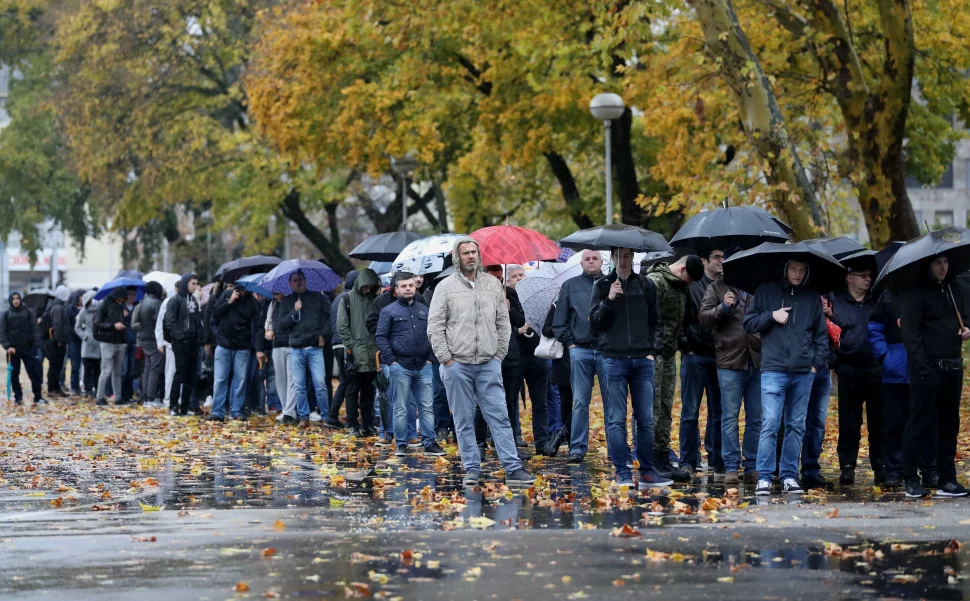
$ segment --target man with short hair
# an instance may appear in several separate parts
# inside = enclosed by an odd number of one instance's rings
[[[259,304],[251,295],[238,285],[223,292],[217,300],[213,310],[213,316],[218,324],[215,339],[217,345],[215,350],[213,368],[213,403],[209,421],[225,421],[227,412],[227,399],[230,418],[234,420],[245,420],[244,407],[250,358],[252,351],[252,325],[259,317]]]
[[[99,304],[94,328],[95,338],[101,345],[102,369],[98,384],[96,406],[106,406],[107,385],[110,381],[116,405],[124,405],[122,382],[123,364],[125,358],[127,337],[126,314],[125,303],[127,296],[125,289],[120,287],[113,290],[107,299]]]
[[[630,453],[626,438],[627,397],[629,393],[635,422],[636,451],[639,462],[639,490],[670,485],[673,481],[661,475],[654,467],[653,457],[654,441],[654,361],[663,346],[663,327],[656,287],[649,278],[633,273],[633,251],[628,247],[613,250],[615,269],[610,275],[599,279],[594,283],[589,319],[591,331],[599,336],[599,347],[603,354],[609,390],[605,408],[609,455],[614,465],[618,485],[630,487],[634,485],[630,465]]]
[[[511,330],[502,282],[483,272],[478,243],[471,237],[464,236],[456,240],[452,254],[456,272],[439,283],[432,300],[429,314],[428,337],[434,352],[441,364],[441,376],[448,393],[448,400],[454,419],[459,450],[466,473],[464,484],[477,487],[482,477],[481,457],[476,440],[474,423],[476,406],[480,408],[489,429],[508,485],[531,485],[535,478],[523,469],[517,453],[505,401],[501,375],[501,362],[507,351]]]
[[[310,410],[307,394],[307,375],[308,371],[316,396],[317,404],[321,415],[328,415],[329,405],[329,398],[326,386],[323,348],[325,341],[330,335],[330,301],[320,293],[307,291],[305,274],[298,271],[290,275],[289,284],[293,293],[285,298],[282,303],[280,331],[288,336],[290,348],[290,375],[293,379],[293,393],[295,397],[297,416],[301,427],[309,427]]]
[[[572,419],[569,432],[559,431],[550,443],[550,450],[557,449],[564,441],[569,443],[568,463],[582,463],[588,451],[589,431],[589,407],[592,395],[594,377],[599,378],[599,386],[604,410],[608,403],[608,389],[603,354],[599,347],[598,336],[590,328],[591,301],[594,282],[602,276],[602,255],[598,250],[583,250],[580,262],[584,273],[565,281],[560,289],[552,326],[555,336],[569,352],[571,386],[573,395]]]
[[[800,494],[804,492],[797,478],[809,398],[816,374],[827,366],[829,340],[819,294],[810,286],[808,264],[793,260],[785,265],[785,279],[767,282],[759,286],[744,316],[744,329],[750,334],[760,334],[762,343],[761,367],[762,423],[757,460],[759,478],[755,495],[771,494],[772,476],[775,470],[778,432],[783,418],[785,424],[780,469],[783,493]]]
[[[178,294],[168,302],[164,318],[164,328],[168,331],[175,363],[175,374],[173,378],[169,402],[170,416],[189,415],[192,394],[198,369],[199,355],[204,335],[202,319],[202,309],[194,295],[198,286],[198,277],[192,273],[184,273],[181,278],[178,287]],[[105,358],[102,352],[103,364]]]
[[[43,367],[37,356],[37,350],[41,345],[41,334],[33,311],[23,304],[20,292],[10,292],[8,300],[9,308],[0,317],[0,345],[6,350],[8,363],[11,367],[10,380],[15,404],[22,404],[23,392],[20,381],[20,369],[23,364],[31,382],[34,404],[46,403],[42,395]]]

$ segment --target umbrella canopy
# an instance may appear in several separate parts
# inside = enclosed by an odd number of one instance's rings
[[[201,287],[200,292],[200,301],[203,305],[207,304],[211,296],[212,292],[215,287],[216,283],[214,282]]]
[[[392,271],[396,272],[401,271],[409,272],[418,275],[443,271],[451,263],[450,257],[456,240],[465,236],[458,234],[439,234],[411,242],[395,259],[392,264]]]
[[[279,258],[274,256],[256,255],[249,257],[245,257],[222,264],[215,274],[214,279],[223,282],[233,282],[242,277],[256,273],[266,273],[281,262]]]
[[[792,244],[763,243],[757,247],[736,253],[724,262],[724,283],[753,294],[762,283],[778,280],[785,277],[785,266],[789,261],[794,260],[807,263],[809,267],[807,284],[819,292],[824,293],[839,289],[844,285],[846,270],[836,259],[816,246],[801,242]]]
[[[863,245],[856,241],[845,236],[815,239],[802,241],[806,244],[817,247],[829,254],[837,259],[841,259],[845,257],[862,251],[867,250]]]
[[[682,253],[702,253],[716,248],[731,249],[740,246],[746,250],[764,242],[786,242],[793,231],[789,226],[759,207],[747,206],[737,206],[705,211],[692,216],[671,239],[670,245]]]
[[[98,292],[95,297],[95,300],[102,300],[106,298],[117,288],[125,288],[133,286],[137,288],[137,300],[143,300],[146,284],[142,279],[128,278],[117,278],[106,283]]]
[[[348,254],[349,257],[362,260],[385,261],[394,261],[407,245],[423,237],[419,233],[397,231],[372,236],[363,241]]]
[[[887,243],[886,247],[876,253],[877,272],[881,272],[883,268],[896,253],[905,243],[904,241],[892,241]]]
[[[636,255],[634,258],[634,265],[639,264],[642,270],[659,263],[669,262],[676,259],[676,255],[674,253],[666,251],[655,251],[653,252],[645,253],[643,257],[638,262]]]
[[[540,233],[530,229],[511,225],[501,225],[483,228],[469,234],[478,242],[483,265],[506,264],[523,264],[532,261],[557,261],[562,249],[554,242]]]
[[[858,270],[863,269],[871,269],[874,278],[878,275],[877,252],[867,249],[846,256],[840,259],[840,263],[848,269]]]
[[[175,284],[179,282],[181,278],[178,274],[156,271],[152,271],[142,278],[146,283],[155,281],[159,283],[169,296],[173,296],[175,293]]]
[[[137,270],[132,270],[122,269],[116,274],[115,279],[122,278],[127,278],[144,280],[143,273]]]
[[[534,276],[530,276],[521,280],[516,284],[515,289],[524,310],[526,320],[536,332],[541,332],[549,309],[558,296],[561,284],[552,279]]]
[[[261,286],[261,284],[266,274],[253,274],[251,275],[242,277],[236,281],[237,285],[249,292],[257,294],[265,298],[268,298],[272,296],[272,292]]]
[[[949,259],[949,279],[970,270],[970,230],[962,227],[952,226],[939,230],[930,232],[908,242],[899,249],[881,271],[873,286],[896,292],[919,285],[926,268],[926,260],[946,252]]]
[[[634,226],[619,224],[613,224],[578,231],[560,240],[560,245],[578,250],[583,249],[608,250],[615,248],[629,248],[641,252],[664,251],[674,251],[661,234]]]
[[[381,275],[388,273],[392,271],[392,262],[388,261],[371,261],[369,268],[373,270],[376,274]]]
[[[46,307],[47,303],[55,296],[49,288],[41,288],[27,293],[26,295],[22,296],[22,304],[35,313],[39,317]]]
[[[443,279],[453,274],[457,271],[453,265],[444,270],[435,277],[435,279]]]
[[[311,261],[300,259],[294,259],[282,262],[265,276],[260,285],[272,293],[278,293],[286,295],[293,294],[288,281],[290,277],[294,272],[302,272],[306,279],[307,291],[326,292],[333,290],[343,282],[342,278],[328,266],[318,261]]]

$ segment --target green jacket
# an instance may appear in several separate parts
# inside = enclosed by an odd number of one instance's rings
[[[360,290],[362,286],[376,286],[379,290],[380,280],[374,271],[370,269],[364,269],[356,279],[353,290],[338,304],[336,326],[345,346],[345,352],[352,353],[355,364],[359,372],[373,372],[377,371],[376,362],[377,345],[375,336],[370,333],[366,325],[367,319],[372,312],[376,298],[376,293],[366,296],[361,295]]]
[[[662,356],[668,359],[673,358],[677,350],[680,333],[684,318],[688,289],[688,284],[673,274],[667,264],[656,264],[649,269],[647,276],[656,287],[663,326],[663,347]]]

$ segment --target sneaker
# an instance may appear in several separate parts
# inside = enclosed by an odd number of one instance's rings
[[[526,447],[528,446],[526,442],[524,440],[521,435],[518,435],[514,436],[514,443],[516,447],[521,448]]]
[[[285,415],[281,413],[280,414],[276,416],[276,421],[279,422],[283,422],[284,420]]]
[[[922,484],[924,488],[937,488],[939,484],[939,478],[938,474],[934,473],[922,473]]]
[[[480,471],[472,469],[467,472],[463,480],[463,484],[466,486],[477,486],[480,482],[482,478],[482,474]]]
[[[448,434],[449,434],[447,429],[439,429],[436,434],[436,439],[439,444],[445,444],[448,440]]]
[[[421,440],[418,438],[413,438],[408,441],[408,446],[415,449],[420,448],[423,446]]]
[[[445,456],[446,452],[434,441],[427,446],[423,450],[424,454],[435,456]]]
[[[203,405],[204,408],[210,409],[213,405],[213,398],[210,394],[206,399]]]
[[[15,399],[14,402],[15,405],[21,405],[23,404],[22,399]]]
[[[566,463],[573,464],[582,464],[584,460],[584,456],[579,453],[570,453]]]
[[[915,477],[905,479],[905,496],[908,498],[923,498],[928,494],[922,485],[920,479]]]
[[[893,474],[887,474],[882,482],[882,486],[889,488],[898,488],[904,485],[900,476]]]
[[[333,429],[344,429],[344,424],[338,420],[332,420],[328,418],[323,423],[325,427]]]
[[[246,421],[246,417],[242,415],[234,415],[230,417],[232,421]]]
[[[796,479],[792,478],[784,479],[783,486],[783,492],[787,494],[803,494],[804,491],[799,483]]]
[[[283,425],[289,425],[297,423],[297,419],[295,417],[288,415],[283,415],[282,419],[281,421]]]
[[[193,410],[188,410],[185,415],[190,417],[199,415],[200,414]]]
[[[173,416],[178,416],[178,412],[176,410],[172,409],[169,411],[169,415],[175,417]],[[105,404],[107,404],[106,402]]]
[[[839,483],[842,485],[853,485],[855,482],[855,471],[853,467],[844,467],[841,471],[839,479]]]
[[[640,473],[640,479],[638,487],[638,490],[643,491],[658,487],[669,486],[673,484],[673,480],[662,477],[656,470],[652,470],[649,472]]]
[[[48,401],[42,397],[35,399],[34,404],[37,405],[44,405],[48,404]]]
[[[532,485],[535,481],[535,477],[524,469],[521,468],[509,474],[505,478],[506,485]]]
[[[389,438],[381,436],[375,443],[375,446],[385,447],[386,446],[393,446],[393,440]]]
[[[631,476],[626,476],[624,477],[618,477],[617,482],[618,486],[624,486],[628,487],[631,491],[636,485]]]
[[[935,494],[940,497],[966,497],[970,492],[967,488],[963,486],[958,482],[954,480],[939,486]]]
[[[206,417],[205,421],[214,422],[222,422],[224,423],[226,421],[224,416],[219,416],[210,414],[208,417]]]
[[[755,495],[761,496],[770,495],[771,493],[772,484],[770,480],[764,479],[759,479],[757,485],[755,492]]]
[[[738,487],[740,484],[740,479],[737,471],[730,471],[725,474],[724,479],[724,483],[725,487]]]
[[[356,426],[351,426],[349,429],[349,435],[353,437],[360,438],[364,435],[363,434],[360,428]]]
[[[370,437],[374,437],[379,435],[378,429],[373,426],[366,426],[361,428],[361,431],[364,436]]]
[[[302,428],[309,428],[310,424],[310,422],[308,418],[303,418],[299,420],[299,427]]]
[[[322,418],[318,412],[311,412],[308,419],[312,422],[318,422],[322,421]]]
[[[106,400],[104,399],[98,399],[96,403],[96,406],[107,406],[108,404]]]
[[[408,453],[408,445],[404,444],[399,444],[396,449],[395,456],[400,457],[406,457]]]

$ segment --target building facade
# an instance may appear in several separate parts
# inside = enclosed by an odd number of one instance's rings
[[[953,161],[947,169],[938,185],[934,187],[925,187],[913,178],[907,178],[908,193],[920,228],[925,231],[927,223],[932,228],[954,225],[963,226],[970,226],[968,219],[968,205],[970,205],[970,139],[964,138],[957,143],[955,157]],[[966,126],[958,122],[954,127],[966,134]]]

